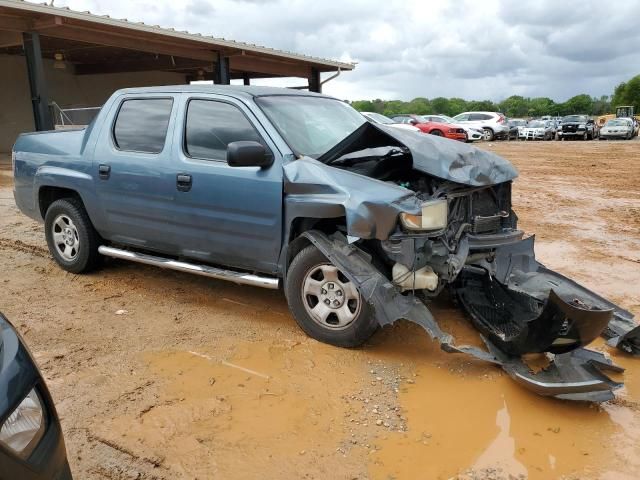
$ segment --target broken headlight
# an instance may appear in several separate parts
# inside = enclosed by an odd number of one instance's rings
[[[9,416],[0,429],[0,443],[8,448],[22,458],[26,459],[35,448],[44,434],[45,426],[45,419],[44,412],[41,401],[35,389],[32,389],[29,393]]]
[[[431,231],[442,230],[447,226],[448,212],[448,207],[446,198],[439,200],[434,200],[423,203],[421,207],[421,215],[416,215],[405,213],[400,213],[400,219],[403,226],[408,230]]]

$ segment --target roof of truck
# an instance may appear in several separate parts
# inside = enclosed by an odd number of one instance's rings
[[[197,85],[177,85],[129,88],[118,90],[119,93],[136,94],[159,93],[212,93],[237,97],[253,97],[277,95],[316,96],[326,96],[318,93],[294,89],[277,87],[257,86],[231,85],[217,85],[211,84],[205,85],[199,84]]]

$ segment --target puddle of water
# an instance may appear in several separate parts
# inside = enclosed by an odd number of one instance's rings
[[[542,398],[520,387],[498,369],[435,351],[423,337],[408,342],[401,336],[397,339],[389,338],[375,353],[402,361],[415,362],[417,376],[414,384],[409,384],[400,390],[399,398],[403,413],[408,419],[406,433],[394,433],[381,440],[380,450],[370,464],[369,473],[373,479],[450,479],[469,471],[475,472],[481,479],[488,472],[500,479],[522,475],[528,479],[571,478],[599,478],[603,475],[620,475],[619,479],[638,471],[640,459],[640,412],[632,404],[640,402],[640,383],[633,368],[637,360],[614,355],[614,361],[630,368],[623,378],[629,387],[622,394],[632,405],[608,405],[602,409],[593,405]],[[436,313],[445,325],[458,316],[452,311],[441,309]],[[474,333],[459,325],[451,328],[461,340]],[[602,342],[596,341],[595,348],[604,348]]]

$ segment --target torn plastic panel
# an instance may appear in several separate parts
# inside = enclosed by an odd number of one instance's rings
[[[373,266],[369,255],[353,244],[348,244],[345,237],[340,234],[335,234],[330,237],[321,232],[312,230],[302,234],[310,241],[357,286],[360,292],[373,309],[380,326],[391,324],[399,319],[405,319],[423,327],[431,338],[439,342],[442,350],[451,353],[464,353],[478,359],[499,365],[511,376],[523,386],[539,394],[571,400],[605,401],[612,398],[614,390],[622,385],[609,379],[598,369],[606,367],[620,371],[619,367],[614,366],[600,354],[582,349],[575,350],[570,353],[556,356],[556,360],[544,371],[534,375],[520,358],[504,352],[483,337],[490,351],[471,346],[456,346],[452,336],[442,330],[425,304],[413,295],[404,295],[383,275]]]
[[[554,271],[548,269],[536,260],[534,250],[535,237],[531,236],[525,240],[498,248],[495,255],[494,270],[487,273],[511,292],[523,294],[539,301],[546,302],[552,291],[566,303],[571,304],[578,310],[586,310],[583,318],[591,318],[598,324],[604,321],[604,312],[610,311],[610,318],[600,334],[609,340],[609,344],[627,353],[640,356],[640,326],[633,320],[633,314],[593,292],[574,281]],[[585,334],[585,340],[593,334]],[[577,322],[571,324],[577,328]],[[593,328],[600,328],[594,324]]]
[[[366,149],[388,146],[395,146],[408,149],[411,155],[414,169],[438,178],[470,186],[488,186],[513,180],[518,176],[518,172],[510,162],[500,156],[467,144],[431,135],[367,122],[317,160],[323,163],[330,163],[344,155]]]
[[[483,338],[488,348],[500,361],[503,369],[518,383],[528,389],[542,396],[549,396],[566,400],[600,402],[612,400],[615,396],[613,392],[622,387],[623,383],[616,382],[603,373],[605,369],[619,374],[625,370],[621,367],[615,365],[601,353],[582,348],[577,349],[567,353],[553,356],[553,360],[548,367],[537,373],[532,373],[530,369],[520,358],[506,355],[488,340]]]
[[[486,336],[503,351],[513,355],[547,352],[556,353],[564,353],[589,344],[600,335],[612,318],[613,308],[599,309],[593,306],[588,307],[581,299],[579,291],[574,291],[571,296],[560,297],[554,289],[550,290],[547,299],[542,301],[525,292],[509,289],[488,275],[463,271],[457,281],[456,292],[462,306],[470,316],[476,328]]]

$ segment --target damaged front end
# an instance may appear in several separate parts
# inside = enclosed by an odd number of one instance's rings
[[[304,159],[285,166],[288,211],[291,216],[316,208],[335,208],[337,203],[347,219],[346,232],[329,235],[313,229],[303,234],[354,283],[374,311],[381,326],[403,318],[420,325],[448,352],[466,354],[501,366],[517,382],[539,394],[569,400],[607,401],[621,384],[610,379],[603,371],[623,371],[601,353],[583,348],[601,334],[613,346],[632,355],[640,355],[640,329],[633,320],[633,315],[571,280],[542,266],[534,256],[534,237],[524,237],[511,206],[511,181],[518,173],[504,158],[447,140],[367,124],[317,160]],[[480,332],[488,350],[455,344],[453,337],[442,330],[425,304],[446,289],[452,293]],[[545,354],[551,361],[544,370],[534,374],[521,357],[533,353]],[[373,267],[372,255],[386,263],[388,270]],[[444,205],[445,221],[440,221]]]

